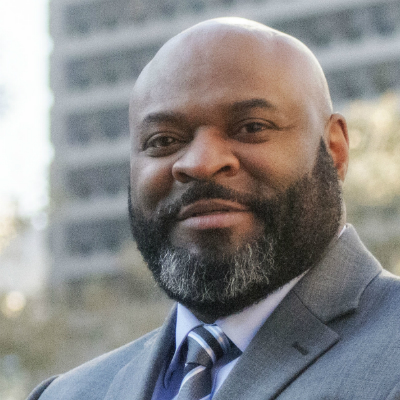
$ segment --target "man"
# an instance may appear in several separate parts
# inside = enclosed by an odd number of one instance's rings
[[[129,210],[134,237],[157,282],[178,304],[163,327],[136,341],[42,384],[29,399],[154,399],[300,399],[400,399],[400,281],[386,272],[362,245],[354,229],[345,223],[345,211],[341,195],[341,186],[346,174],[348,159],[348,138],[345,118],[333,112],[326,80],[319,64],[310,51],[296,39],[255,22],[234,18],[207,21],[185,31],[166,43],[139,76],[133,91],[130,110],[131,137],[131,170]],[[208,340],[220,340],[221,347],[212,347]],[[198,348],[206,360],[203,364],[198,360]]]

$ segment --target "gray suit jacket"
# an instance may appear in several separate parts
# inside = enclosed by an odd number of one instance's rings
[[[307,273],[281,303],[261,328],[215,396],[214,400],[250,399],[255,400],[277,399],[282,400],[345,400],[400,400],[400,280],[384,270],[361,243],[354,229],[350,226],[339,239],[328,248],[322,262]],[[52,400],[140,400],[151,399],[153,389],[164,360],[173,345],[175,318],[173,313],[161,328],[134,342],[94,360],[39,386],[29,399]]]

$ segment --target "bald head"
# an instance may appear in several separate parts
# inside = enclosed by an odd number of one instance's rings
[[[285,89],[294,90],[307,102],[318,109],[320,116],[326,120],[332,114],[332,105],[327,83],[321,67],[315,56],[303,43],[291,36],[256,22],[240,18],[219,18],[200,23],[182,32],[168,41],[145,68],[140,75],[134,88],[132,101],[157,89],[162,90],[171,84],[171,78],[183,87],[184,82],[193,88],[197,83],[192,73],[194,67],[199,73],[209,68],[211,64],[217,67],[213,74],[229,75],[232,81],[236,79],[240,80],[238,70],[240,66],[251,65],[257,65],[260,73],[264,70],[274,79],[282,85],[281,95],[285,96]]]

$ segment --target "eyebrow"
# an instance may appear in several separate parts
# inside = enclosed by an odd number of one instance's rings
[[[168,123],[179,123],[183,121],[185,119],[184,114],[177,112],[157,112],[155,113],[151,113],[147,115],[146,116],[142,121],[142,125],[150,124],[163,123],[167,122]]]
[[[167,123],[176,124],[183,123],[186,119],[185,114],[178,112],[174,112],[156,112],[146,115],[141,124],[142,126],[144,125],[162,123]],[[247,99],[249,100],[238,101],[228,105],[228,109],[229,109],[234,113],[239,113],[248,111],[255,108],[272,109],[276,109],[276,106],[270,102],[262,98]]]
[[[250,110],[254,108],[272,109],[276,109],[276,106],[274,105],[270,102],[262,98],[254,98],[252,99],[240,101],[234,103],[229,107],[233,112],[238,113]]]

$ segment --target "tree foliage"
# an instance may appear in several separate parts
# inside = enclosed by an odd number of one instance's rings
[[[384,95],[377,101],[354,101],[345,112],[348,123],[350,143],[350,163],[345,185],[345,195],[347,200],[351,205],[382,206],[397,202],[400,195],[400,118],[399,99],[395,94],[389,93]]]
[[[367,246],[386,269],[400,275],[400,102],[398,96],[392,93],[387,93],[377,100],[373,101],[354,101],[344,112],[348,122],[350,143],[350,164],[344,187],[344,194],[347,210],[347,220],[355,225],[361,237]]]

